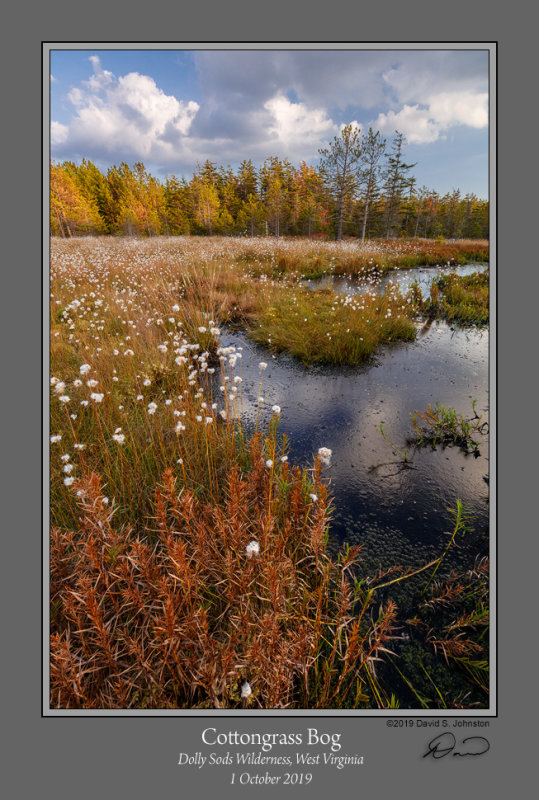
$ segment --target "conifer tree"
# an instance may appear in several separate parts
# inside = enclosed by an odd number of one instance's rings
[[[336,212],[336,240],[342,240],[343,220],[345,208],[352,197],[356,186],[356,169],[361,155],[360,138],[360,129],[350,124],[343,127],[340,135],[334,137],[333,141],[328,148],[319,149],[319,153],[322,157],[320,168],[322,174],[327,181],[335,204]]]
[[[404,135],[396,130],[392,144],[392,152],[389,156],[385,174],[385,182],[384,186],[385,198],[386,238],[390,238],[391,230],[398,225],[404,194],[409,185],[408,173],[416,164],[405,164],[402,158],[402,152],[404,144]]]
[[[372,206],[379,195],[381,175],[381,160],[385,154],[386,140],[382,138],[378,130],[375,134],[370,127],[368,133],[363,135],[361,143],[360,168],[358,174],[358,181],[363,190],[362,192],[363,212],[361,231],[361,241],[365,240],[368,221]]]

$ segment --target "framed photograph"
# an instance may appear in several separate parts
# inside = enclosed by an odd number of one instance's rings
[[[497,401],[498,219],[497,158],[497,40],[261,41],[80,40],[60,37],[42,41],[42,335],[43,415],[42,672],[40,732],[53,729],[73,768],[82,764],[75,736],[115,794],[123,787],[132,796],[199,791],[233,797],[245,787],[272,786],[287,796],[375,786],[382,774],[393,791],[409,773],[421,797],[440,785],[436,769],[477,786],[492,782],[499,721]],[[51,754],[49,736],[39,733],[43,754]],[[142,769],[125,778],[129,763]]]

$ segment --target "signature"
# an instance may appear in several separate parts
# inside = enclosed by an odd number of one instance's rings
[[[451,753],[454,756],[479,756],[485,754],[490,748],[490,742],[484,737],[480,736],[466,737],[458,746],[459,750],[455,750],[457,743],[455,736],[449,732],[438,735],[429,742],[427,752],[423,753],[423,758],[431,756],[435,759],[443,758]]]

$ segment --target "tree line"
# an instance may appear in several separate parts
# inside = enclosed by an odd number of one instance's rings
[[[320,150],[320,164],[314,167],[303,161],[296,167],[287,160],[272,155],[257,169],[251,160],[244,160],[237,169],[219,166],[208,160],[197,167],[190,181],[170,174],[163,182],[149,174],[143,163],[137,162],[131,168],[125,161],[103,173],[91,161],[52,163],[50,169],[50,222],[52,235],[67,237],[85,235],[245,235],[302,236],[340,239],[353,236],[360,239],[400,237],[488,238],[489,203],[472,194],[462,195],[458,189],[444,195],[417,184],[413,174],[414,165],[404,161],[404,136],[397,131],[389,142],[371,129],[362,135],[356,126],[347,125],[327,147]]]

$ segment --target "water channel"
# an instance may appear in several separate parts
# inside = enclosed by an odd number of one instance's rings
[[[452,520],[448,510],[459,498],[474,516],[471,546],[476,553],[487,549],[489,457],[487,435],[480,437],[480,454],[477,458],[453,446],[410,450],[411,464],[405,464],[382,437],[379,428],[381,421],[388,439],[402,450],[413,431],[410,413],[438,402],[468,417],[473,416],[472,401],[477,400],[476,411],[488,421],[488,330],[453,327],[442,321],[424,325],[419,322],[416,340],[411,343],[395,343],[381,349],[373,361],[355,368],[305,367],[290,356],[273,356],[240,333],[226,333],[221,344],[242,347],[243,415],[246,422],[255,425],[261,360],[269,364],[263,375],[264,414],[268,420],[274,403],[282,407],[279,431],[288,435],[290,462],[307,467],[320,446],[332,449],[331,466],[325,469],[335,506],[331,526],[331,540],[335,543],[363,543],[364,559],[370,567],[420,563],[439,554],[445,545]],[[386,275],[382,281],[419,281],[423,288],[441,269],[421,267]],[[362,291],[362,286],[341,278],[325,278],[316,285],[326,285],[337,291]],[[476,270],[477,264],[456,269],[462,275]]]

